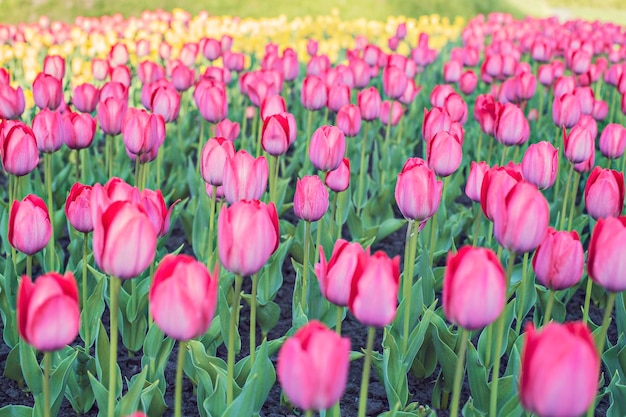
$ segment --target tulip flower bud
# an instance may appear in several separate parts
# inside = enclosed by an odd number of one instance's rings
[[[262,156],[257,158],[253,157],[244,150],[239,150],[234,156],[226,159],[223,170],[222,183],[226,200],[231,204],[237,201],[244,200],[253,200],[260,199],[267,188],[267,184],[269,172],[268,164],[266,158]]]
[[[44,108],[33,118],[33,130],[39,151],[46,153],[52,153],[60,149],[64,142],[66,133],[64,126],[63,118],[60,112],[51,110]]]
[[[344,392],[347,383],[350,358],[350,340],[339,335],[328,329],[320,322],[312,320],[296,332],[293,337],[288,338],[281,348],[278,355],[277,372],[279,381],[289,400],[298,407],[304,410],[320,410],[329,408],[339,401]]]
[[[8,223],[8,241],[14,248],[28,255],[33,255],[43,249],[48,243],[52,234],[52,229],[48,209],[43,200],[34,194],[30,194],[20,201],[18,200],[14,201],[10,211]]]
[[[303,79],[301,94],[301,101],[304,108],[312,111],[321,109],[326,105],[328,97],[327,88],[323,81],[319,78],[313,75],[309,75]]]
[[[419,222],[426,220],[434,215],[438,209],[442,193],[443,182],[437,180],[435,174],[426,164],[422,159],[416,158],[409,158],[406,162],[401,172],[398,176],[395,191],[395,196],[396,202],[404,217],[408,220],[415,220]]]
[[[18,119],[24,111],[25,107],[25,100],[23,91],[19,86],[14,90],[9,84],[0,84],[0,118],[5,119]]]
[[[391,125],[396,126],[399,122],[403,115],[404,111],[403,107],[399,101],[388,101],[386,100],[382,102],[380,113],[380,120],[383,125],[387,125],[389,123],[390,111],[391,109]]]
[[[468,198],[475,202],[480,202],[480,198],[481,190],[483,179],[486,173],[489,169],[489,167],[485,161],[478,162],[472,161],[468,178],[465,189],[465,193]]]
[[[422,130],[423,137],[428,143],[439,131],[452,132],[452,120],[446,109],[435,107],[430,110],[424,109],[424,116]]]
[[[45,352],[50,352],[61,349],[74,341],[78,334],[80,326],[80,316],[77,285],[73,274],[69,271],[64,275],[52,272],[39,276],[34,284],[29,276],[25,275],[21,279],[18,290],[16,315],[19,334],[27,343],[36,349]]]
[[[591,173],[585,186],[584,197],[586,209],[590,216],[595,219],[610,217],[616,217],[621,214],[624,203],[624,173],[597,167]]]
[[[282,96],[275,94],[267,96],[263,101],[260,108],[261,110],[261,118],[264,122],[268,118],[274,115],[286,112],[286,105],[284,100]]]
[[[228,99],[226,93],[226,88],[223,83],[214,81],[209,79],[204,79],[197,84],[193,94],[195,102],[203,118],[209,122],[216,123],[226,118],[228,111]]]
[[[155,272],[149,293],[149,301],[150,311],[156,325],[162,330],[164,334],[174,339],[184,341],[200,336],[207,331],[213,319],[217,304],[219,269],[219,263],[211,275],[204,265],[188,255],[166,255],[161,261]]]
[[[97,116],[99,125],[105,134],[114,136],[120,134],[122,130],[122,126],[127,109],[127,102],[113,97],[109,97],[100,101],[97,106]]]
[[[558,151],[550,142],[543,141],[538,143],[530,145],[524,155],[522,162],[522,171],[524,179],[540,189],[546,189],[551,187],[555,182],[558,171]]]
[[[351,93],[350,87],[344,84],[334,84],[329,87],[328,92],[328,99],[327,103],[328,109],[336,113],[342,106],[350,103],[350,99]]]
[[[34,170],[38,163],[39,157],[37,143],[34,132],[28,126],[21,122],[15,121],[4,121],[0,126],[0,157],[2,161],[3,168],[10,174],[17,176],[22,176],[27,174]]]
[[[182,64],[177,65],[172,69],[171,76],[172,83],[176,90],[180,92],[188,90],[195,82],[195,70],[188,67],[181,63]]]
[[[466,70],[461,76],[459,80],[459,88],[463,94],[468,95],[472,94],[472,92],[476,89],[478,82],[478,78],[475,73],[471,70]]]
[[[530,128],[528,122],[520,108],[513,104],[509,103],[496,107],[497,111],[494,128],[494,135],[497,141],[506,146],[520,145],[528,141],[530,134]]]
[[[588,159],[591,153],[595,151],[595,146],[593,138],[589,130],[579,125],[575,125],[570,131],[568,135],[564,127],[563,130],[564,152],[567,159],[574,164],[581,162]]]
[[[273,156],[278,156],[286,153],[291,143],[290,140],[290,133],[289,122],[285,113],[281,113],[272,115],[264,119],[261,137],[261,143],[264,150],[269,154]]]
[[[122,127],[122,136],[127,150],[130,154],[140,156],[144,154],[155,154],[163,143],[165,138],[165,122],[162,116],[155,114],[150,114],[145,111],[131,108],[126,113]]]
[[[342,239],[338,239],[335,243],[331,257],[327,263],[323,248],[320,247],[320,262],[315,265],[315,273],[318,279],[321,293],[332,303],[338,306],[347,306],[351,288],[351,284],[354,276],[357,271],[359,257],[366,252],[359,243],[350,243]]]
[[[87,113],[91,113],[95,110],[97,105],[100,98],[100,92],[98,88],[91,84],[86,83],[78,86],[74,88],[72,96],[72,102],[78,111]]]
[[[228,119],[224,119],[216,124],[216,133],[217,137],[222,137],[226,139],[231,142],[234,142],[238,137],[240,133],[240,125],[238,122],[234,122]]]
[[[403,70],[395,66],[387,66],[383,71],[383,88],[384,94],[388,97],[393,100],[399,99],[404,93],[407,87],[408,80],[406,75]]]
[[[447,177],[456,171],[460,165],[462,160],[462,145],[459,139],[456,135],[442,131],[436,134],[428,143],[428,157],[427,155],[428,166],[440,177]]]
[[[557,231],[550,227],[545,238],[536,250],[532,260],[532,266],[538,281],[543,285],[553,290],[561,290],[572,287],[580,281],[583,272],[584,258],[583,248],[578,235],[577,231]]]
[[[335,126],[325,125],[316,129],[311,138],[309,157],[314,167],[319,170],[324,171],[331,171],[337,168],[343,159],[345,152],[345,136],[341,130]]]
[[[594,282],[609,291],[614,292],[620,292],[626,290],[626,269],[623,268],[623,261],[626,257],[626,216],[617,217],[599,218],[592,233],[589,245],[587,267],[589,275]]]
[[[461,61],[453,59],[445,63],[443,67],[443,78],[446,83],[455,83],[459,81],[461,76],[461,73],[463,69],[463,64]]]
[[[55,110],[60,106],[63,99],[63,91],[61,81],[53,76],[41,72],[35,79],[33,83],[33,98],[35,103],[40,109],[47,108],[51,110]]]
[[[143,60],[137,67],[137,75],[142,84],[150,84],[164,78],[165,75],[163,67],[153,62],[148,60]]]
[[[480,201],[483,212],[488,219],[493,221],[495,213],[499,208],[501,204],[513,186],[522,180],[522,175],[512,167],[495,167],[486,172],[483,179],[481,187]]]
[[[92,187],[78,183],[75,183],[72,187],[66,200],[65,209],[65,213],[68,220],[73,227],[80,232],[87,233],[93,231],[93,223],[91,213],[91,195]]]
[[[606,101],[600,100],[595,100],[594,103],[592,113],[591,113],[593,118],[598,121],[604,120],[607,117],[608,113],[608,105]]]
[[[180,106],[180,102],[181,98],[176,89],[170,84],[166,84],[155,89],[152,93],[150,101],[150,110],[156,115],[161,115],[166,123],[175,121],[178,117]]]
[[[350,182],[350,161],[348,158],[344,158],[338,168],[327,173],[325,184],[333,191],[338,192],[342,192],[346,190],[349,186]]]
[[[359,92],[357,99],[358,104],[361,114],[362,119],[367,121],[371,121],[377,119],[380,113],[380,109],[382,102],[380,95],[378,91],[375,87],[370,87]]]
[[[244,276],[252,275],[258,272],[269,259],[280,243],[280,236],[277,212],[273,203],[267,205],[257,200],[244,200],[233,203],[230,207],[224,206],[219,214],[218,223],[218,251],[220,260],[225,269],[233,273]]]
[[[294,196],[294,211],[296,216],[301,219],[309,222],[316,221],[322,218],[328,209],[329,203],[329,194],[321,180],[316,174],[312,176],[306,176],[301,179],[298,179]]]
[[[599,144],[600,150],[604,156],[611,159],[615,159],[619,158],[623,155],[626,148],[626,128],[620,124],[610,123],[604,129],[600,137]]]
[[[337,115],[336,122],[339,129],[343,132],[345,136],[349,137],[353,137],[357,136],[360,131],[361,127],[361,116],[360,112],[359,107],[353,104],[344,104],[340,109]]]
[[[472,330],[480,329],[495,321],[503,310],[506,300],[506,277],[502,266],[492,249],[464,246],[455,254],[449,253],[443,280],[443,302],[444,314],[449,321],[465,329]]]
[[[519,385],[519,394],[522,405],[526,410],[539,416],[580,416],[586,411],[595,399],[597,390],[598,371],[600,367],[600,359],[590,330],[581,322],[573,322],[562,324],[551,322],[537,332],[532,324],[528,324],[524,336],[521,355],[521,365]],[[566,384],[562,381],[576,381],[576,384]]]
[[[574,94],[566,93],[559,97],[555,96],[552,109],[553,120],[555,125],[558,127],[570,128],[576,125],[581,115],[581,108],[579,100]]]

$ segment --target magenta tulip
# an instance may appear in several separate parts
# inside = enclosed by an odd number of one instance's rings
[[[296,188],[294,196],[294,210],[296,217],[309,222],[316,221],[322,218],[328,209],[329,203],[329,194],[324,184],[318,176],[314,175],[312,176],[306,176],[297,180]]]
[[[556,179],[558,171],[558,151],[550,142],[543,141],[538,143],[530,145],[526,151],[522,160],[522,171],[524,179],[540,189],[546,189],[551,187],[554,183]]]
[[[621,214],[624,203],[624,197],[625,193],[624,184],[624,175],[622,172],[596,167],[591,173],[588,179],[585,187],[584,196],[585,206],[590,216],[595,219],[610,217],[616,217]]]
[[[548,228],[548,233],[535,252],[532,261],[532,266],[538,281],[547,288],[554,290],[561,290],[572,287],[578,283],[582,277],[584,262],[584,257],[583,248],[578,235],[577,231],[557,231],[552,228]]]
[[[431,217],[437,212],[442,194],[443,183],[437,180],[435,173],[431,170],[423,160],[418,158],[409,158],[405,163],[401,172],[398,176],[395,191],[395,197],[397,205],[404,217],[408,220],[416,220],[421,222]]]
[[[34,194],[29,194],[22,201],[18,200],[14,201],[9,214],[8,225],[8,241],[14,248],[28,255],[33,255],[43,249],[48,243],[52,234],[52,228],[47,206],[43,200]]]
[[[75,183],[71,188],[65,204],[65,213],[68,220],[73,227],[80,232],[87,233],[93,231],[93,222],[91,212],[91,195],[92,187],[78,183]]]

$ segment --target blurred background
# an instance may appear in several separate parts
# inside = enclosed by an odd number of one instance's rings
[[[325,0],[310,1],[276,0],[139,0],[130,1],[126,0],[0,0],[1,13],[0,22],[7,23],[32,22],[42,15],[46,15],[55,20],[72,22],[76,16],[97,16],[119,12],[126,16],[137,16],[144,10],[183,8],[194,15],[203,10],[215,15],[235,15],[243,17],[271,17],[283,14],[288,17],[325,15],[338,12],[341,18],[349,20],[361,18],[385,21],[387,16],[407,16],[414,17],[433,13],[448,17],[461,16],[468,18],[480,13],[498,11],[511,13],[517,18],[527,15],[541,17],[556,15],[562,19],[581,17],[590,20],[610,21],[626,25],[626,0],[526,0],[522,1],[508,0]]]

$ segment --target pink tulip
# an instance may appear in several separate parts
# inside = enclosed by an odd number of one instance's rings
[[[282,96],[275,94],[267,96],[262,102],[261,107],[261,118],[264,122],[268,118],[274,115],[286,112],[286,105],[284,100]]]
[[[172,69],[171,76],[172,83],[176,90],[180,92],[188,90],[195,82],[195,70],[188,67],[181,63],[177,65]]]
[[[610,123],[604,129],[600,137],[599,144],[600,150],[604,156],[611,159],[615,159],[619,158],[623,155],[626,148],[626,128],[620,124]]]
[[[517,253],[524,253],[536,249],[546,236],[550,217],[549,205],[542,193],[532,184],[522,181],[513,186],[494,213],[494,235],[499,244],[508,249]]]
[[[308,52],[309,56],[313,56],[317,55],[318,49],[318,43],[316,40],[312,39],[308,39],[307,44],[307,54]]]
[[[501,106],[496,106],[497,112],[494,127],[494,136],[498,142],[506,146],[520,145],[528,141],[530,134],[530,128],[528,122],[520,108],[513,104],[508,103]]]
[[[93,141],[96,129],[96,121],[90,114],[84,113],[65,112],[63,115],[63,120],[65,133],[63,137],[65,144],[71,149],[83,149],[89,147]]]
[[[225,198],[231,204],[241,200],[253,200],[260,199],[267,187],[269,171],[268,164],[266,158],[262,156],[256,159],[244,150],[239,150],[232,158],[227,158],[224,166],[223,177],[223,183]]]
[[[399,268],[400,257],[389,258],[387,254],[382,251],[378,251],[373,255],[366,253],[359,253],[357,270],[352,281],[348,304],[350,310],[360,323],[369,326],[384,327],[392,322],[396,314],[400,273]]]
[[[436,134],[428,143],[427,151],[428,159],[428,166],[440,177],[447,177],[456,171],[460,165],[462,160],[462,145],[459,139],[456,135],[442,131]]]
[[[422,159],[416,158],[409,158],[406,162],[401,172],[398,176],[395,191],[395,198],[399,209],[407,220],[416,220],[420,222],[424,221],[433,216],[438,209],[442,193],[443,182],[437,180],[435,174],[426,164]]]
[[[14,248],[28,255],[33,255],[43,249],[48,243],[51,237],[52,229],[48,209],[43,200],[34,194],[30,194],[20,201],[18,200],[14,201],[9,214],[8,225],[8,241]]]
[[[576,124],[570,131],[568,135],[564,127],[563,129],[564,151],[566,157],[570,162],[575,164],[587,160],[594,150],[594,141],[590,131]]]
[[[403,115],[404,109],[399,101],[391,101],[384,100],[381,105],[380,116],[380,120],[383,125],[387,125],[389,123],[390,111],[391,109],[391,126],[396,126],[399,122]]]
[[[218,264],[211,275],[204,265],[188,255],[166,255],[157,266],[149,292],[149,304],[151,314],[157,326],[162,330],[164,334],[174,339],[184,341],[200,336],[207,331],[213,319],[217,305],[219,266]]]
[[[468,95],[472,94],[476,88],[478,83],[478,78],[475,73],[471,70],[467,70],[463,72],[459,80],[459,88],[463,94]]]
[[[595,100],[594,103],[592,113],[591,113],[593,118],[598,121],[604,120],[608,115],[608,106],[607,102],[600,100]]]
[[[583,248],[578,235],[576,231],[557,231],[550,227],[545,238],[536,250],[532,260],[532,266],[538,281],[544,286],[553,290],[561,290],[572,287],[580,281],[583,272],[584,258]]]
[[[491,136],[494,134],[495,123],[497,115],[495,102],[493,97],[488,95],[479,95],[476,99],[474,110],[474,119],[478,121],[484,133]]]
[[[228,119],[224,119],[216,124],[216,135],[219,137],[223,137],[230,141],[230,142],[234,142],[238,137],[240,133],[240,125],[238,122],[234,122]]]
[[[280,236],[277,212],[273,203],[267,205],[257,200],[235,202],[229,207],[224,206],[219,214],[218,225],[218,251],[220,260],[225,269],[235,274],[246,276],[256,274],[269,259],[280,243]]]
[[[626,259],[626,216],[617,217],[599,218],[592,233],[588,251],[588,260],[587,267],[589,275],[594,282],[609,291],[614,292],[620,292],[626,290],[626,270],[623,266],[624,259]]]
[[[100,98],[100,91],[95,86],[91,84],[86,83],[78,86],[74,88],[72,96],[72,103],[79,111],[87,113],[92,113],[96,108],[98,102]]]
[[[310,222],[317,221],[322,218],[328,209],[329,203],[329,195],[324,184],[316,174],[312,176],[306,176],[297,180],[296,188],[294,196],[294,211],[297,218]]]
[[[7,84],[0,84],[0,118],[5,119],[18,119],[24,111],[25,105],[25,99],[21,87],[13,88]]]
[[[424,109],[424,116],[422,128],[422,134],[425,141],[429,142],[439,131],[452,132],[452,120],[446,109],[435,107],[430,110]]]
[[[137,75],[142,84],[150,84],[155,82],[165,77],[165,73],[164,68],[157,64],[149,60],[145,60],[140,63],[137,67]]]
[[[127,88],[129,88],[132,80],[132,76],[129,68],[125,65],[118,65],[110,69],[110,76],[111,82],[116,82],[121,84]]]
[[[468,178],[465,189],[465,193],[468,198],[475,202],[480,202],[481,189],[484,176],[489,169],[489,167],[485,161],[478,162],[472,161]]]
[[[0,126],[0,156],[4,170],[13,175],[18,176],[26,175],[35,169],[39,161],[39,157],[37,143],[34,132],[28,126],[21,122],[15,121],[4,121]]]
[[[310,146],[309,157],[315,168],[322,171],[331,171],[337,168],[343,159],[345,152],[345,137],[342,131],[338,127],[327,125],[317,128],[312,136]]]
[[[62,81],[65,73],[65,60],[63,57],[56,55],[49,55],[44,58],[43,73],[50,75]]]
[[[165,122],[162,116],[155,114],[150,114],[145,111],[131,108],[126,113],[122,127],[122,137],[127,150],[130,154],[135,155],[140,157],[145,154],[155,154],[163,143],[165,138]]]
[[[543,86],[547,87],[551,86],[554,81],[554,73],[553,68],[550,64],[540,65],[538,72],[537,79]]]
[[[354,87],[361,89],[366,87],[369,83],[371,78],[371,73],[370,68],[364,60],[358,57],[350,59],[349,65],[354,75]]]
[[[80,232],[87,233],[93,231],[93,223],[91,213],[91,195],[92,187],[90,186],[81,184],[77,182],[71,188],[65,204],[65,213],[68,220],[73,227]]]
[[[178,117],[181,97],[175,88],[172,85],[168,84],[156,88],[152,93],[149,109],[156,115],[161,115],[166,123],[175,121]]]
[[[339,129],[343,132],[345,136],[349,137],[353,137],[357,136],[360,131],[361,127],[361,116],[360,112],[359,107],[353,104],[344,104],[340,109],[337,115],[336,122]]]
[[[202,55],[209,61],[213,61],[221,56],[222,50],[221,43],[217,39],[211,38],[207,38],[203,44],[202,49]]]
[[[559,97],[557,97],[555,93],[555,98],[553,103],[552,112],[554,124],[559,127],[571,128],[577,124],[581,113],[581,108],[579,100],[575,95],[567,93]]]
[[[451,322],[465,329],[472,330],[480,329],[495,321],[500,315],[506,303],[506,278],[503,267],[492,249],[464,246],[455,254],[449,253],[443,280],[443,307],[446,318]]]
[[[292,48],[286,48],[283,52],[282,59],[283,73],[285,81],[292,81],[298,78],[299,74],[299,64],[297,54]]]
[[[496,166],[485,173],[481,187],[480,196],[480,200],[482,211],[489,220],[493,221],[496,211],[500,209],[500,205],[503,204],[504,200],[508,193],[518,182],[522,181],[522,177],[521,172],[517,172],[513,167],[498,167]]]
[[[109,61],[113,67],[114,66],[123,65],[127,63],[129,59],[129,54],[128,49],[126,45],[118,42],[112,46],[109,52]]]
[[[73,274],[69,271],[64,275],[52,272],[39,276],[34,284],[29,276],[25,275],[21,279],[18,290],[16,315],[19,334],[27,343],[36,349],[45,352],[50,352],[61,349],[74,341],[78,334],[80,326],[80,316],[77,285]]]
[[[350,98],[351,90],[347,85],[343,84],[334,84],[328,88],[328,98],[327,105],[330,110],[336,113],[344,105],[350,103]]]
[[[467,105],[461,96],[454,91],[445,98],[443,107],[447,111],[451,118],[452,122],[459,122],[462,124],[466,123],[468,110]]]
[[[342,337],[329,329],[316,320],[312,320],[285,341],[278,354],[277,372],[279,381],[289,400],[298,407],[304,410],[320,410],[329,408],[339,401],[344,392],[347,383],[350,358],[350,339]]]
[[[379,91],[374,87],[370,87],[363,90],[358,94],[357,101],[360,111],[362,120],[371,121],[377,119],[380,113],[380,109],[382,102]]]
[[[461,76],[461,73],[463,69],[463,62],[453,59],[445,63],[443,67],[443,78],[446,83],[455,83],[459,81]]]
[[[61,81],[51,75],[43,73],[39,73],[33,83],[33,98],[35,103],[40,109],[47,108],[54,110],[61,105],[63,97],[63,93]]]
[[[550,143],[545,141],[530,145],[527,149],[522,160],[522,171],[524,179],[540,189],[546,189],[551,187],[555,182],[558,171],[558,150]]]
[[[325,184],[333,191],[338,192],[342,192],[346,190],[349,186],[350,182],[350,161],[348,158],[344,158],[338,168],[334,170],[328,172],[326,177]]]
[[[315,273],[318,279],[321,293],[332,303],[338,306],[347,306],[351,289],[352,280],[357,270],[359,258],[365,252],[359,243],[350,243],[342,239],[338,239],[335,243],[331,257],[327,263],[322,247],[320,247],[320,262],[315,265]]]
[[[264,119],[261,137],[261,143],[264,150],[269,154],[273,156],[277,156],[286,153],[291,143],[290,138],[291,134],[290,130],[289,121],[285,113],[271,115]]]
[[[97,106],[97,116],[99,125],[105,134],[114,136],[120,134],[122,130],[122,126],[127,109],[127,102],[113,97],[109,97],[99,102]]]
[[[146,188],[140,192],[141,205],[149,219],[158,237],[163,237],[168,233],[170,226],[170,218],[174,207],[180,200],[175,201],[169,208],[166,205],[161,190],[154,191]]]
[[[109,97],[113,97],[126,103],[128,102],[129,93],[128,91],[128,87],[121,83],[113,81],[107,83],[100,89],[100,103],[104,101]]]
[[[616,217],[621,214],[624,203],[624,175],[622,172],[596,167],[591,173],[587,181],[584,194],[585,206],[590,216],[595,219],[610,217]]]
[[[110,66],[108,60],[96,58],[92,60],[92,74],[94,78],[99,81],[104,81],[107,77],[109,73]]]
[[[391,99],[395,100],[400,98],[404,93],[407,87],[408,80],[403,70],[397,67],[393,66],[387,66],[383,71],[383,90],[385,95]]]
[[[63,117],[60,112],[51,110],[44,108],[33,118],[33,130],[39,151],[46,153],[52,153],[60,149],[64,142],[66,133],[64,126]]]
[[[326,105],[328,97],[327,88],[323,81],[319,78],[310,74],[309,76],[305,77],[302,84],[301,97],[301,102],[304,108],[312,111],[321,109]]]
[[[197,84],[193,94],[195,102],[203,118],[209,122],[216,123],[226,118],[228,111],[228,101],[226,93],[226,88],[223,83],[213,81],[208,79],[204,79]]]
[[[222,137],[216,137],[208,140],[202,150],[200,169],[202,177],[207,184],[218,186],[222,185],[223,181],[224,169],[227,160],[234,157],[235,152],[233,143]]]
[[[581,322],[573,322],[565,324],[549,323],[537,332],[531,323],[527,326],[522,347],[519,386],[519,394],[522,405],[526,410],[539,416],[577,417],[583,414],[595,399],[597,391],[598,370],[600,366],[600,359],[590,330]]]
[[[93,234],[93,252],[96,263],[103,272],[121,279],[127,279],[135,277],[142,273],[153,261],[156,250],[157,235],[147,214],[141,206],[127,201],[116,201],[103,210],[96,204],[92,204],[94,229]]]

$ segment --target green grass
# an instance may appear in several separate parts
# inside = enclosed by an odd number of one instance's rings
[[[194,14],[202,10],[206,10],[215,15],[238,15],[244,17],[269,17],[283,14],[290,18],[306,15],[328,15],[335,7],[343,19],[352,19],[363,18],[379,20],[386,20],[387,16],[403,15],[413,17],[436,13],[447,17],[462,16],[468,18],[480,13],[487,13],[494,10],[512,13],[519,17],[524,13],[514,4],[513,0],[431,0],[427,1],[415,0],[325,0],[310,2],[296,2],[289,0],[274,0],[270,3],[258,0],[207,0],[203,1],[193,0],[138,0],[131,2],[124,0],[4,0],[0,21],[15,23],[23,21],[35,21],[40,15],[48,15],[50,18],[70,22],[77,16],[97,16],[119,12],[126,16],[139,15],[143,10],[160,8],[170,10],[178,6]]]

